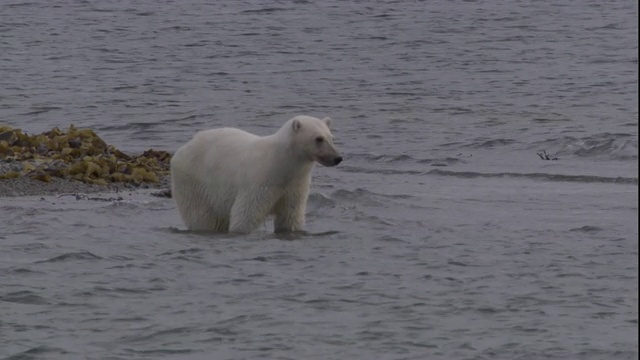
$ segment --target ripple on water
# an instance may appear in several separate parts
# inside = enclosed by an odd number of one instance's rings
[[[32,291],[26,290],[21,291],[12,292],[0,295],[0,301],[23,304],[34,305],[46,305],[50,303],[50,302],[41,296],[36,293]]]
[[[587,225],[577,228],[573,228],[568,231],[576,232],[593,233],[597,233],[603,231],[603,230],[601,227],[589,225]]]
[[[44,357],[48,358],[52,356],[60,356],[65,357],[74,354],[62,348],[55,347],[51,346],[41,345],[29,349],[4,358],[4,360],[23,360],[40,359]]]
[[[555,138],[550,138],[545,140],[534,142],[531,147],[537,149],[545,149],[551,153],[559,155],[574,155],[585,158],[591,158],[604,157],[613,160],[638,160],[638,137],[628,133],[599,133],[583,137],[566,136]]]
[[[426,173],[429,175],[450,176],[464,178],[500,178],[504,177],[519,178],[538,180],[564,182],[593,183],[611,183],[625,185],[638,185],[638,178],[620,177],[593,176],[581,175],[550,174],[548,173],[520,173],[512,172],[490,173],[467,171],[451,171],[438,169],[434,169]]]
[[[87,251],[83,251],[79,252],[70,252],[44,260],[34,262],[37,263],[51,263],[73,261],[91,261],[102,260],[103,258],[92,253]]]

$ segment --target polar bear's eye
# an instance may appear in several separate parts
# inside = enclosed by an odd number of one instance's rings
[[[316,136],[316,140],[315,138],[316,143],[320,144],[324,141],[323,137],[319,137],[321,136],[317,137]]]

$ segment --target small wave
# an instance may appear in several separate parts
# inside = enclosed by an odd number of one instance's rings
[[[485,178],[497,178],[501,177],[526,178],[536,180],[567,182],[600,183],[632,184],[637,186],[638,182],[638,178],[616,177],[588,176],[589,175],[567,175],[559,174],[537,173],[511,173],[507,172],[501,173],[460,172],[437,169],[433,169],[425,174],[430,175],[451,176],[463,178],[476,178],[480,177]]]
[[[270,235],[270,237],[275,239],[288,241],[303,240],[307,238],[323,238],[328,237],[329,239],[332,235],[340,234],[340,231],[331,230],[315,233],[304,231],[299,231],[283,233],[275,233]]]
[[[469,114],[473,113],[473,111],[471,108],[455,106],[454,106],[449,107],[435,108],[431,110],[435,113],[444,113],[452,115]]]
[[[391,200],[404,200],[414,197],[410,195],[396,194],[382,194],[360,188],[358,188],[352,191],[341,189],[335,191],[331,196],[331,198],[339,201],[345,201],[359,203],[364,205],[379,206],[386,205]]]
[[[419,160],[416,162],[423,164],[429,164],[432,166],[441,166],[439,167],[451,165],[459,163],[466,163],[465,161],[459,158],[449,157],[442,159],[425,159]],[[462,154],[458,155],[461,156]]]
[[[157,255],[158,257],[167,258],[175,260],[183,260],[197,262],[201,262],[204,253],[206,253],[204,249],[198,248],[186,248],[188,249],[183,249],[175,251],[170,251]]]
[[[170,226],[172,227],[163,228],[159,227],[154,229],[156,229],[166,231],[170,233],[179,234],[187,234],[191,233],[191,231],[187,229],[179,229],[181,228]]]
[[[311,193],[308,198],[307,206],[307,210],[310,214],[320,209],[334,207],[336,202],[329,197],[325,195],[318,193]]]
[[[98,127],[99,130],[104,131],[130,130],[149,130],[154,127],[161,125],[161,122],[131,122],[126,124],[118,125],[110,125],[106,126]]]
[[[465,148],[488,149],[492,149],[498,147],[502,147],[506,146],[511,145],[517,142],[516,140],[512,139],[506,139],[500,138],[496,139],[492,139],[481,137],[482,138],[477,138],[471,141],[471,143],[461,146]]]
[[[385,162],[387,163],[392,162],[415,161],[418,160],[406,154],[395,155],[393,154],[382,154],[360,153],[350,153],[349,158],[367,161],[372,162]]]
[[[385,242],[394,243],[407,243],[407,241],[405,240],[399,239],[399,238],[387,235],[386,235],[379,237],[377,240]]]
[[[450,265],[460,266],[464,267],[468,266],[468,264],[461,262],[453,260],[448,260],[447,264]]]
[[[561,273],[556,275],[557,278],[586,278],[585,274],[584,274],[577,272],[567,272],[565,273]]]
[[[3,6],[5,6],[8,8],[26,7],[39,6],[40,4],[36,2],[17,2],[15,3],[8,4]]]
[[[136,259],[133,257],[122,255],[113,255],[108,257],[109,260],[118,261],[131,261]]]
[[[56,110],[60,110],[62,108],[55,106],[36,106],[32,107],[32,111],[23,114],[28,116],[33,115],[37,115],[45,113]]]
[[[276,12],[285,11],[290,9],[285,8],[269,7],[266,8],[258,9],[245,10],[240,13],[245,14],[268,14]]]
[[[114,288],[107,287],[97,286],[90,292],[85,292],[90,295],[105,294],[147,294],[156,291],[162,291],[167,289],[161,286],[156,286],[149,288],[135,288],[113,287]]]
[[[175,251],[171,251],[163,253],[157,256],[161,258],[165,258],[173,260],[177,260],[186,261],[194,263],[198,263],[204,265],[208,265],[210,264],[203,259],[203,255],[206,254],[205,249],[195,248],[188,248]]]
[[[344,200],[353,201],[358,200],[365,197],[371,197],[374,193],[364,189],[359,188],[353,191],[341,189],[337,190],[332,194],[332,198],[340,200]]]
[[[568,136],[544,140],[533,144],[537,149],[545,149],[559,155],[573,155],[581,157],[606,157],[616,160],[636,160],[638,157],[638,146],[637,137],[630,134],[620,133],[601,133],[579,138]]]
[[[606,30],[615,30],[623,28],[620,26],[622,25],[617,22],[613,22],[603,26],[598,26],[588,27],[584,29],[587,31]]]
[[[0,276],[11,275],[11,274],[16,275],[40,274],[43,274],[43,272],[31,270],[31,269],[20,267],[11,267],[13,268],[4,269],[0,269]]]
[[[174,227],[168,227],[164,228],[160,227],[154,227],[155,230],[188,236],[195,240],[202,239],[206,239],[206,244],[211,244],[211,241],[215,240],[219,240],[244,239],[250,235],[244,234],[224,232],[221,232],[213,230],[193,230]],[[186,255],[175,254],[175,259],[185,259]]]
[[[149,318],[141,316],[132,316],[130,317],[115,318],[109,320],[112,322],[127,322],[138,323],[146,321],[150,320],[149,319]]]
[[[381,225],[392,227],[398,226],[398,224],[384,219],[380,217],[372,215],[368,215],[360,214],[360,212],[357,216],[357,220],[372,224],[373,228],[377,227]]]
[[[192,125],[194,121],[198,118],[198,115],[192,114],[190,115],[185,116],[178,118],[171,118],[165,119],[160,121],[160,123],[170,124],[172,125],[178,123],[185,123],[191,125]],[[222,74],[218,74],[216,75],[220,75]]]
[[[371,155],[367,156],[368,160],[372,161],[391,162],[413,161],[415,160],[415,159],[408,155],[402,154],[400,155]]]
[[[70,353],[64,349],[48,346],[43,345],[34,347],[22,352],[14,354],[3,359],[6,360],[21,360],[40,359],[44,356],[57,355],[69,355]]]
[[[41,263],[58,262],[66,261],[89,260],[99,260],[103,259],[102,257],[95,255],[90,252],[72,252],[63,254],[46,260],[38,261],[35,263]]]
[[[183,249],[175,251],[171,251],[160,254],[159,256],[166,256],[178,254],[186,255],[204,253],[205,251],[204,249],[198,248],[186,248],[188,249]]]
[[[364,168],[348,166],[341,166],[341,171],[348,172],[360,173],[365,174],[371,174],[394,175],[422,175],[426,173],[426,171],[410,170],[387,169],[371,168]]]
[[[25,291],[21,291],[9,293],[4,295],[0,295],[0,301],[32,305],[45,305],[49,303],[46,299],[38,295],[31,291]]]
[[[504,311],[503,309],[499,309],[494,307],[488,306],[484,306],[486,307],[480,307],[475,309],[477,312],[485,314],[496,314]]]
[[[140,342],[145,343],[151,340],[170,338],[174,338],[178,335],[184,335],[194,330],[190,327],[176,327],[174,328],[157,331],[151,333],[138,335],[126,336],[120,337],[117,341],[123,343],[138,343]]]
[[[604,230],[601,228],[596,226],[592,226],[586,225],[585,226],[578,228],[574,228],[569,230],[569,231],[576,232],[580,232],[593,233],[598,232]]]
[[[51,247],[44,243],[39,243],[35,242],[37,243],[29,243],[11,246],[12,251],[13,250],[27,252],[37,252],[37,251],[50,248]]]
[[[391,154],[375,154],[358,153],[354,154],[349,154],[349,158],[356,160],[362,160],[366,162],[372,162],[391,163],[395,164],[400,163],[408,163],[431,164],[431,166],[446,166],[459,163],[465,163],[464,159],[460,158],[463,154],[461,153],[457,155],[459,157],[433,158],[420,159],[404,154],[397,155]]]
[[[572,120],[566,117],[564,117],[558,114],[553,114],[557,116],[554,117],[552,116],[537,118],[533,118],[533,122],[542,124],[546,124],[562,122],[571,122]]]
[[[196,351],[192,349],[150,349],[146,350],[142,349],[141,350],[126,348],[125,351],[132,353],[150,355],[176,355],[193,353]]]

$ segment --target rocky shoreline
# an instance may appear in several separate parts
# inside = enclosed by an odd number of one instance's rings
[[[150,149],[139,155],[129,155],[106,143],[92,129],[80,129],[71,125],[68,129],[62,130],[56,128],[40,134],[30,135],[19,129],[14,129],[5,125],[0,125],[0,197],[36,196],[67,194],[132,191],[138,189],[163,189],[158,196],[169,196],[169,162],[172,155],[166,152]]]

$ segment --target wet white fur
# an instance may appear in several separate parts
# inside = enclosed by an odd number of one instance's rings
[[[177,150],[171,161],[172,194],[182,219],[189,230],[247,233],[261,225],[269,215],[274,215],[274,231],[284,232],[301,230],[304,224],[306,203],[308,198],[311,174],[315,161],[329,164],[338,154],[333,144],[329,127],[331,118],[319,119],[307,116],[298,116],[286,122],[275,134],[261,137],[235,128],[226,128],[207,130],[197,133],[192,140]],[[315,140],[320,135],[327,140],[319,145]]]

